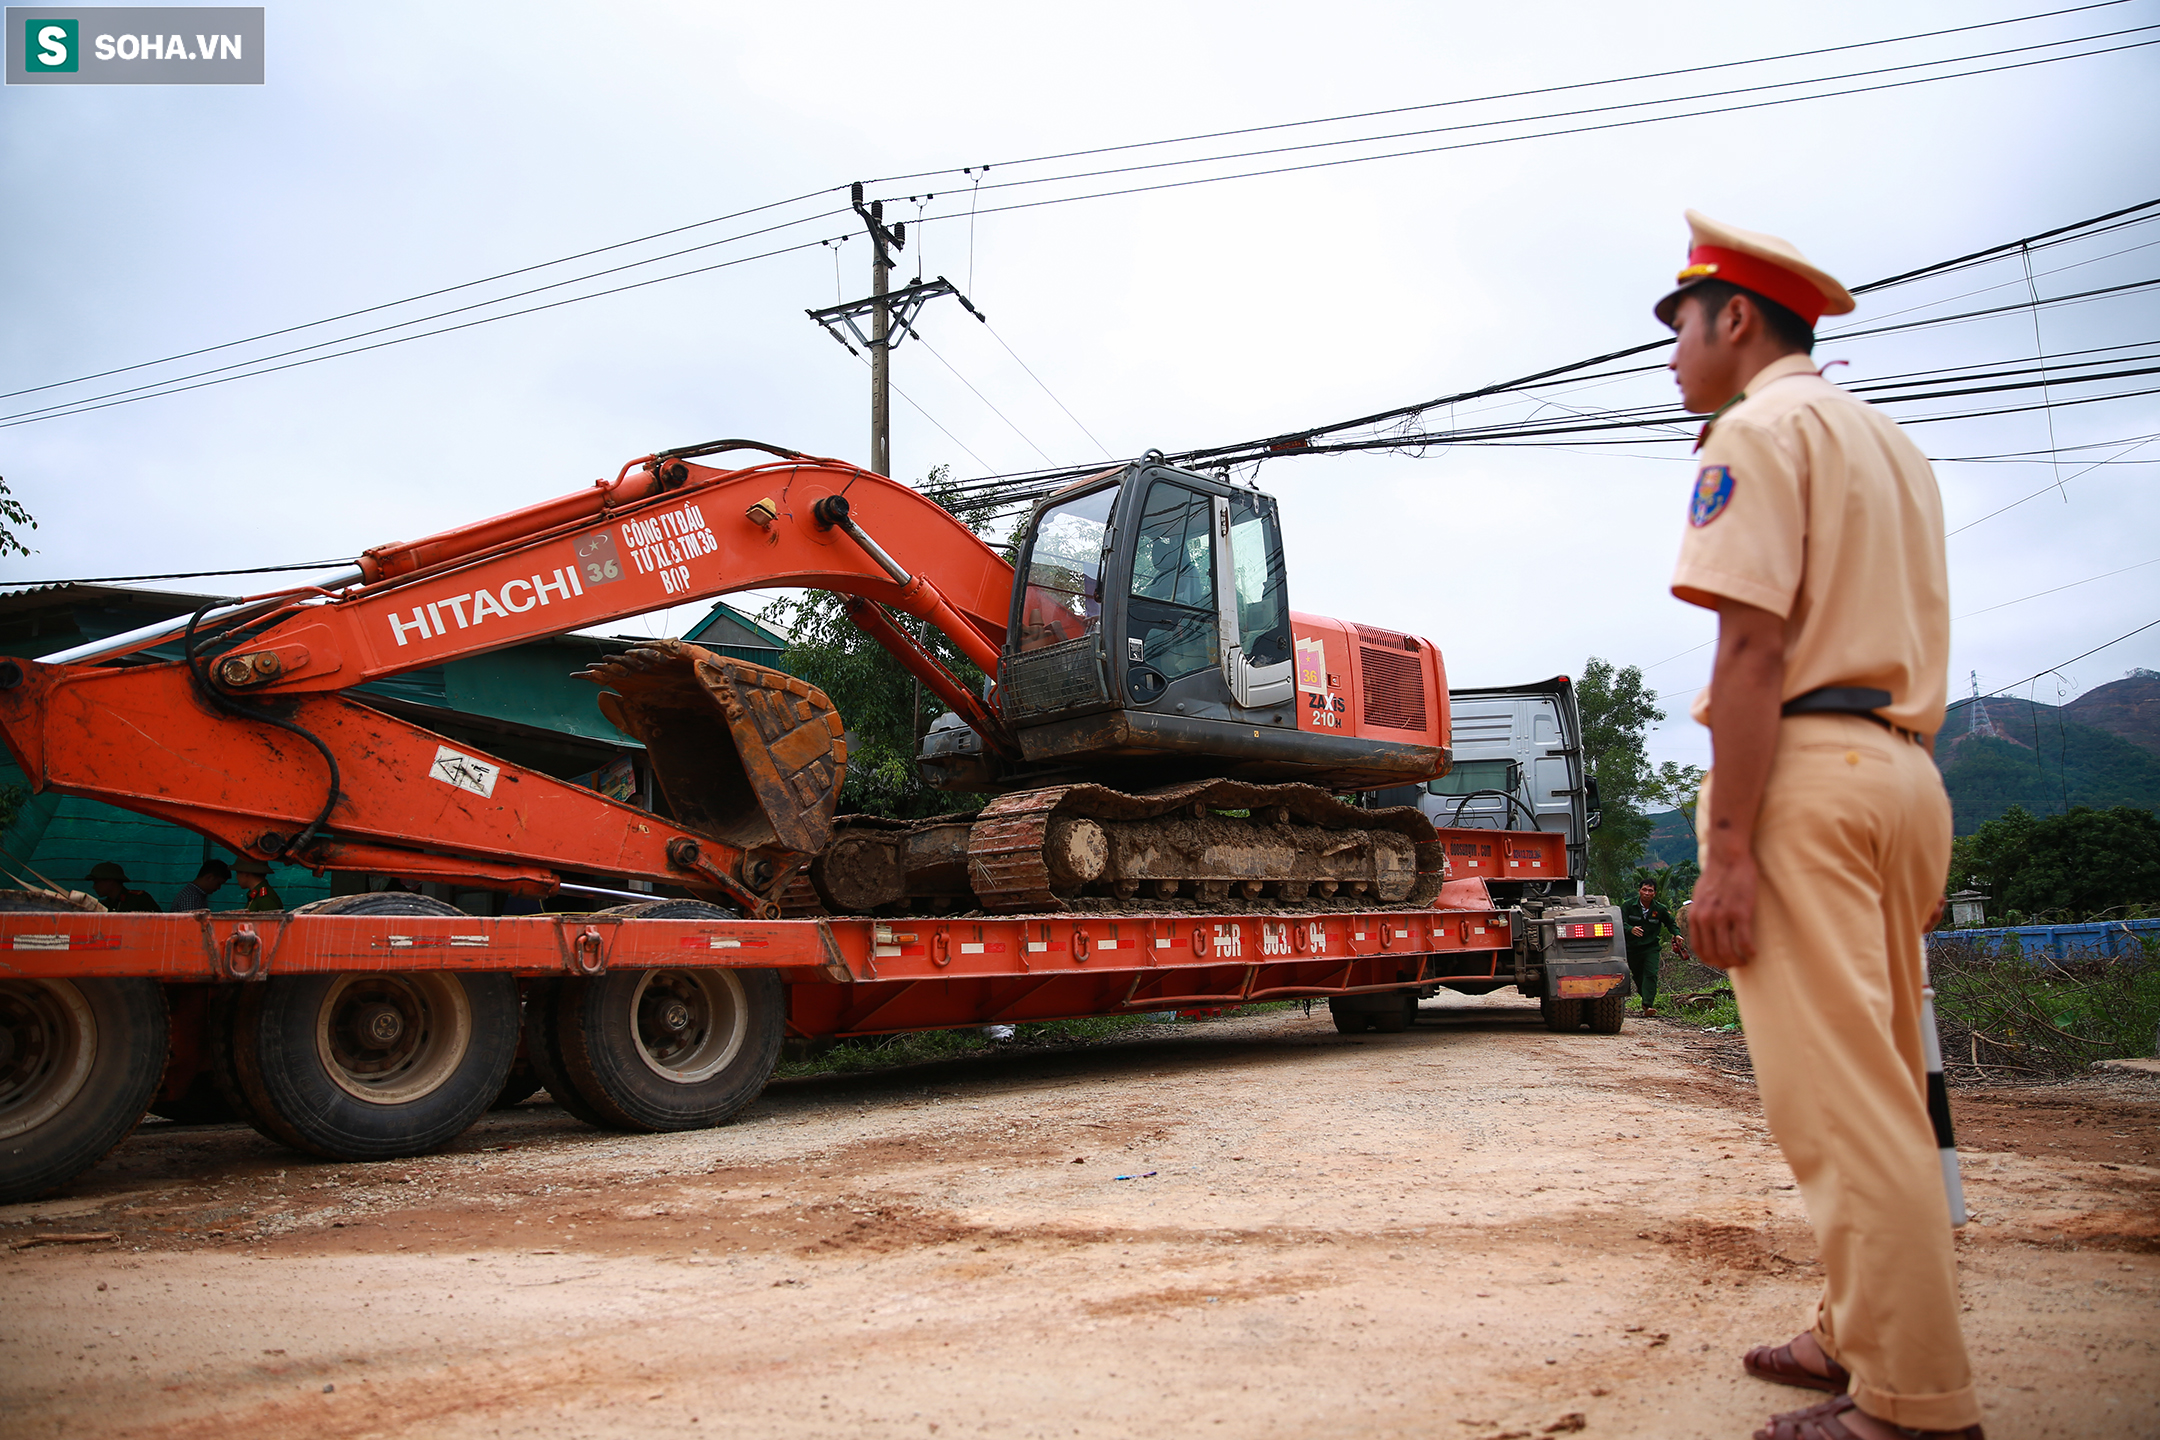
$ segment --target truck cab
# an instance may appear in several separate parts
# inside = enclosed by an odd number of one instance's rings
[[[1578,702],[1570,676],[1561,676],[1521,685],[1454,689],[1449,692],[1453,765],[1447,774],[1423,784],[1368,792],[1369,805],[1418,805],[1438,828],[1557,831],[1567,836],[1568,877],[1555,880],[1486,882],[1494,901],[1518,906],[1524,922],[1516,927],[1516,970],[1511,982],[1494,981],[1486,990],[1512,982],[1522,994],[1539,996],[1547,1024],[1557,1030],[1617,1030],[1630,982],[1618,905],[1603,896],[1586,893],[1589,833],[1600,823],[1597,783],[1585,773]]]

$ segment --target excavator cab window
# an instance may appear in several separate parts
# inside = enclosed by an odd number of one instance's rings
[[[1102,579],[1105,539],[1119,487],[1111,484],[1044,510],[1030,538],[1025,568],[1026,591],[1022,610],[1018,649],[1025,652],[1075,639],[1099,629],[1102,604]]]
[[[1283,548],[1273,501],[1264,496],[1235,493],[1229,498],[1228,531],[1233,567],[1239,637],[1244,656],[1254,665],[1273,665],[1290,659],[1290,633]]]
[[[1150,484],[1135,524],[1127,640],[1130,664],[1161,678],[1152,685],[1157,695],[1161,684],[1215,666],[1220,658],[1216,600],[1213,508],[1210,498],[1180,485],[1157,479]]]

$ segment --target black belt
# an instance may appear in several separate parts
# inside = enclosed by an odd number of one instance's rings
[[[1917,733],[1896,725],[1876,712],[1892,702],[1893,696],[1886,690],[1864,687],[1825,686],[1788,700],[1781,707],[1781,715],[1835,714],[1856,716],[1870,721],[1903,737],[1917,741],[1921,738]]]

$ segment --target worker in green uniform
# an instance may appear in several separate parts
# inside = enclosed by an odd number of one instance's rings
[[[1659,982],[1662,931],[1679,939],[1679,927],[1671,912],[1659,902],[1655,885],[1646,881],[1639,886],[1635,898],[1621,906],[1628,964],[1641,999],[1643,1015],[1654,1015]],[[1685,956],[1685,947],[1682,941],[1676,953]]]
[[[144,892],[128,888],[125,869],[116,862],[104,861],[92,867],[89,878],[94,892],[107,911],[119,913],[137,912],[146,913],[161,913],[161,908],[151,896]]]
[[[284,908],[281,897],[267,884],[268,864],[261,859],[243,855],[235,862],[234,869],[245,889],[245,908],[249,911],[278,911]]]

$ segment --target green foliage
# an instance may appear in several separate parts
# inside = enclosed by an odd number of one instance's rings
[[[15,553],[26,557],[34,552],[21,539],[16,527],[26,527],[31,530],[38,529],[37,522],[20,502],[14,498],[3,477],[0,477],[0,556]]]
[[[1659,902],[1674,910],[1691,897],[1693,887],[1700,875],[1700,867],[1690,858],[1677,864],[1660,867],[1638,866],[1627,875],[1622,891],[1611,896],[1618,904],[1634,897],[1639,886],[1647,882],[1654,887]]]
[[[1957,832],[1967,835],[2016,806],[2041,816],[2073,807],[2129,806],[2160,811],[2160,756],[2121,736],[2067,719],[2057,707],[1992,703],[1991,710],[2005,711],[1996,723],[2016,740],[1968,734],[1947,734],[1938,741],[1937,756],[1952,803]]]
[[[853,625],[844,614],[844,597],[821,591],[807,591],[773,601],[756,617],[763,623],[790,636],[786,668],[824,691],[835,704],[850,734],[850,755],[839,811],[911,819],[979,806],[981,798],[936,791],[924,785],[913,762],[921,737],[945,706],[880,645]],[[920,486],[921,492],[980,535],[989,523],[995,503],[970,499],[953,488],[946,465],[934,468]],[[942,634],[908,617],[893,614],[893,620],[937,656],[962,683],[980,694],[984,677]]]
[[[1652,828],[1648,808],[1681,779],[1678,767],[1667,766],[1670,775],[1653,768],[1647,758],[1645,736],[1650,725],[1666,718],[1637,666],[1618,668],[1608,661],[1591,656],[1576,687],[1582,722],[1585,770],[1598,784],[1603,823],[1590,836],[1590,890],[1613,896],[1625,894],[1628,872],[1645,852]]]
[[[1949,890],[1975,889],[1990,896],[1989,913],[2006,925],[2039,921],[2076,921],[2160,903],[2160,820],[2149,811],[2120,805],[2103,811],[2078,806],[2066,814],[2037,818],[2022,807],[2015,807],[1953,843]]]

